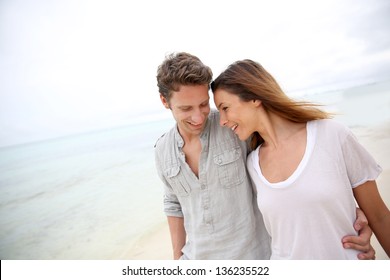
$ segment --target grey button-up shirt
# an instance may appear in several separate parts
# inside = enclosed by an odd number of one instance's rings
[[[265,229],[261,214],[258,210],[251,183],[246,171],[246,161],[247,151],[246,144],[238,139],[232,131],[219,125],[219,112],[211,111],[204,130],[200,136],[202,148],[200,159],[198,178],[192,171],[186,162],[182,149],[184,142],[176,126],[159,139],[156,144],[155,153],[156,164],[158,173],[164,184],[164,210],[167,216],[184,217],[184,224],[187,235],[187,242],[182,250],[183,254],[182,259],[269,259],[270,253],[270,239]]]

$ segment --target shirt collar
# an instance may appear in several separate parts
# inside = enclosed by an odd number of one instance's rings
[[[174,134],[174,138],[176,143],[177,143],[178,148],[182,148],[184,145],[184,141],[182,137],[179,132],[177,122],[176,124]],[[206,119],[206,124],[200,136],[201,139],[205,139],[208,137],[210,128],[210,114],[207,120]]]

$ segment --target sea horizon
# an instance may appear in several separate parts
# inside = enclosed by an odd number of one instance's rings
[[[119,129],[136,125],[140,125],[145,123],[163,121],[172,121],[172,126],[174,123],[171,113],[164,108],[158,110],[152,111],[141,115],[133,116],[127,119],[118,121],[110,125],[106,125],[101,127],[92,127],[78,130],[73,132],[55,135],[47,137],[36,137],[31,140],[13,141],[7,141],[7,143],[0,143],[0,149],[23,145],[27,145],[42,142],[49,141],[86,134],[97,133],[104,131]],[[290,90],[285,93],[293,99],[312,100],[324,100],[324,95],[328,95],[337,94],[341,91],[347,91],[356,88],[390,83],[390,79],[366,79],[362,81],[350,81],[346,82],[314,87]],[[210,106],[215,109],[215,106],[212,100],[212,93],[210,93]]]

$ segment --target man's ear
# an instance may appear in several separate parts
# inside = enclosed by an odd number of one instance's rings
[[[165,108],[170,109],[169,103],[168,102],[165,97],[161,94],[160,95],[160,99]]]

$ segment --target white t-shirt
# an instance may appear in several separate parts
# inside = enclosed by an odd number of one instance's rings
[[[266,227],[272,239],[272,254],[271,259],[357,259],[357,251],[343,248],[341,240],[345,235],[358,235],[353,226],[356,216],[356,205],[353,194],[352,188],[358,186],[367,181],[376,179],[382,170],[369,153],[360,145],[355,137],[346,127],[332,120],[321,120],[307,122],[307,143],[304,157],[295,171],[286,181],[275,183],[269,183],[263,175],[259,166],[259,147],[249,155],[247,162],[248,170],[257,191],[257,203],[263,215]]]

